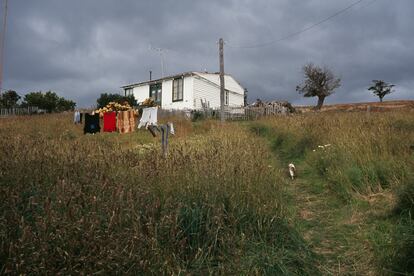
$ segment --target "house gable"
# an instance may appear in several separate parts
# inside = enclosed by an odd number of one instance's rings
[[[224,77],[225,87],[225,89],[235,93],[242,94],[244,94],[244,88],[230,75],[226,74]],[[211,82],[220,87],[220,75],[217,73],[205,73],[195,72],[194,74],[207,80]]]

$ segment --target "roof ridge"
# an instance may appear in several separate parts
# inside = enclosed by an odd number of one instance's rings
[[[180,77],[186,76],[195,75],[195,74],[202,77],[200,74],[205,74],[216,75],[220,73],[218,72],[213,72],[215,73],[207,72],[191,71],[187,71],[177,74],[175,74],[152,80],[149,80],[141,82],[134,83],[122,86],[120,87],[123,88],[128,88],[137,86],[142,85],[159,82],[164,80],[177,78]],[[224,74],[231,77],[235,80],[234,77],[229,74]]]

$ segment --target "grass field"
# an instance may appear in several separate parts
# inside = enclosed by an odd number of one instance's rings
[[[414,159],[414,114],[410,112],[395,112],[391,113],[331,113],[309,114],[286,118],[279,118],[256,123],[251,130],[269,141],[269,145],[284,164],[293,161],[299,169],[299,177],[295,182],[289,185],[297,215],[297,227],[314,252],[324,257],[319,267],[323,274],[391,275],[410,274],[414,272],[414,242],[414,231],[411,217],[414,201],[413,187]]]
[[[81,127],[71,124],[71,115],[53,115],[0,119],[0,274],[90,274],[94,273],[163,274],[236,274],[313,275],[364,274],[370,275],[413,274],[414,231],[411,217],[414,193],[414,112],[394,111],[385,113],[352,113],[306,114],[249,122],[219,123],[215,121],[192,122],[173,117],[177,134],[171,139],[169,155],[165,160],[162,156],[159,138],[154,138],[144,130],[125,135],[103,133],[96,135],[83,135]],[[298,168],[298,178],[292,182],[287,176],[286,164],[293,161]]]

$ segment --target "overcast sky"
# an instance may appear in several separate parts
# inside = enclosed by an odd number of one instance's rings
[[[41,91],[53,90],[63,97],[76,101],[80,108],[94,105],[99,94],[105,92],[121,92],[120,86],[149,79],[149,70],[153,70],[153,78],[161,77],[161,61],[159,53],[150,49],[149,45],[164,49],[166,75],[189,71],[218,71],[218,38],[223,37],[225,41],[225,71],[235,77],[249,92],[249,102],[257,98],[287,100],[297,104],[315,104],[316,98],[305,99],[294,90],[303,79],[302,66],[309,62],[328,67],[342,79],[342,86],[325,102],[334,103],[378,100],[367,89],[373,79],[382,79],[396,85],[396,92],[384,99],[414,99],[414,0],[366,0],[326,22],[302,34],[265,47],[239,48],[234,46],[247,46],[266,43],[299,31],[323,19],[352,4],[355,0],[213,0],[206,1],[184,0],[42,0],[9,0],[7,30],[5,45],[4,89],[13,89],[22,95],[32,91]]]

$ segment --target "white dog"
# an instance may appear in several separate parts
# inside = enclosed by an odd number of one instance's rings
[[[296,171],[295,167],[293,163],[291,163],[288,165],[289,173],[289,174],[292,180],[293,180],[296,175]]]

